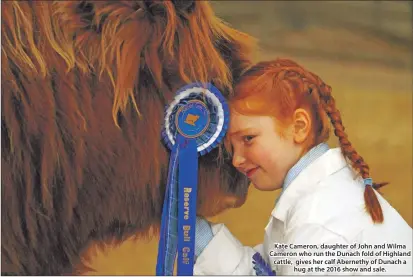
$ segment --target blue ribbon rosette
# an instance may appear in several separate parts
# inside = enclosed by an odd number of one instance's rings
[[[173,275],[176,254],[178,255],[177,264],[177,275],[193,275],[195,240],[196,207],[198,172],[198,157],[208,153],[218,145],[224,137],[228,128],[229,118],[229,110],[225,99],[217,88],[209,83],[193,83],[179,89],[173,101],[166,109],[164,127],[162,131],[162,140],[171,151],[166,189],[162,214],[161,227],[156,270],[156,275]]]

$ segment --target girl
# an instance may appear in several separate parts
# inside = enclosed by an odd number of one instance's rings
[[[233,165],[241,172],[248,176],[257,189],[270,191],[282,188],[282,192],[275,206],[265,230],[264,243],[254,248],[242,246],[223,224],[211,224],[204,219],[198,217],[196,233],[196,260],[194,274],[204,275],[254,275],[252,257],[257,251],[278,275],[317,274],[412,274],[412,229],[377,191],[384,183],[374,183],[369,174],[369,167],[351,144],[346,134],[330,88],[317,76],[289,59],[278,60],[259,63],[246,72],[235,89],[235,97],[230,101],[231,119],[226,144],[233,157]],[[330,150],[326,143],[329,136],[329,120],[340,143],[340,148]]]

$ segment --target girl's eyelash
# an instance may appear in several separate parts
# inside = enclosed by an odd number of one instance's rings
[[[251,140],[256,136],[250,135],[245,135],[247,136],[243,136],[243,141],[249,143],[247,142],[251,142]]]

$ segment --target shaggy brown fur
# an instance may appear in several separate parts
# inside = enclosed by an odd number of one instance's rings
[[[2,146],[2,270],[22,274],[75,274],[81,266],[80,255],[93,242],[121,241],[131,235],[146,236],[151,228],[159,226],[166,180],[168,152],[159,140],[164,108],[172,98],[175,90],[189,82],[198,81],[212,81],[226,96],[230,95],[233,82],[250,63],[250,55],[253,44],[250,37],[229,27],[215,17],[208,3],[199,1],[36,1],[2,2],[2,88],[1,92]],[[248,186],[247,181],[231,167],[222,147],[201,159],[200,166],[198,213],[206,216],[215,214],[228,207],[243,204]]]

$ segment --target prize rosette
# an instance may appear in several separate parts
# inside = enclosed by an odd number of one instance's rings
[[[228,128],[229,120],[229,110],[225,99],[217,88],[209,83],[193,83],[179,89],[173,101],[166,109],[162,136],[162,140],[171,152],[169,164],[168,176],[162,214],[160,239],[158,249],[158,257],[156,271],[156,275],[173,275],[174,262],[177,253],[177,271],[178,275],[193,275],[193,270],[195,246],[196,203],[198,174],[198,157],[207,154],[218,145],[224,137]]]
[[[165,124],[162,133],[162,139],[171,151],[176,142],[176,135],[178,133],[187,138],[195,139],[197,146],[197,151],[201,156],[209,152],[217,146],[222,140],[228,128],[229,118],[229,110],[225,99],[217,88],[210,84],[201,85],[196,83],[188,85],[180,89],[172,102],[167,108],[165,114]]]

